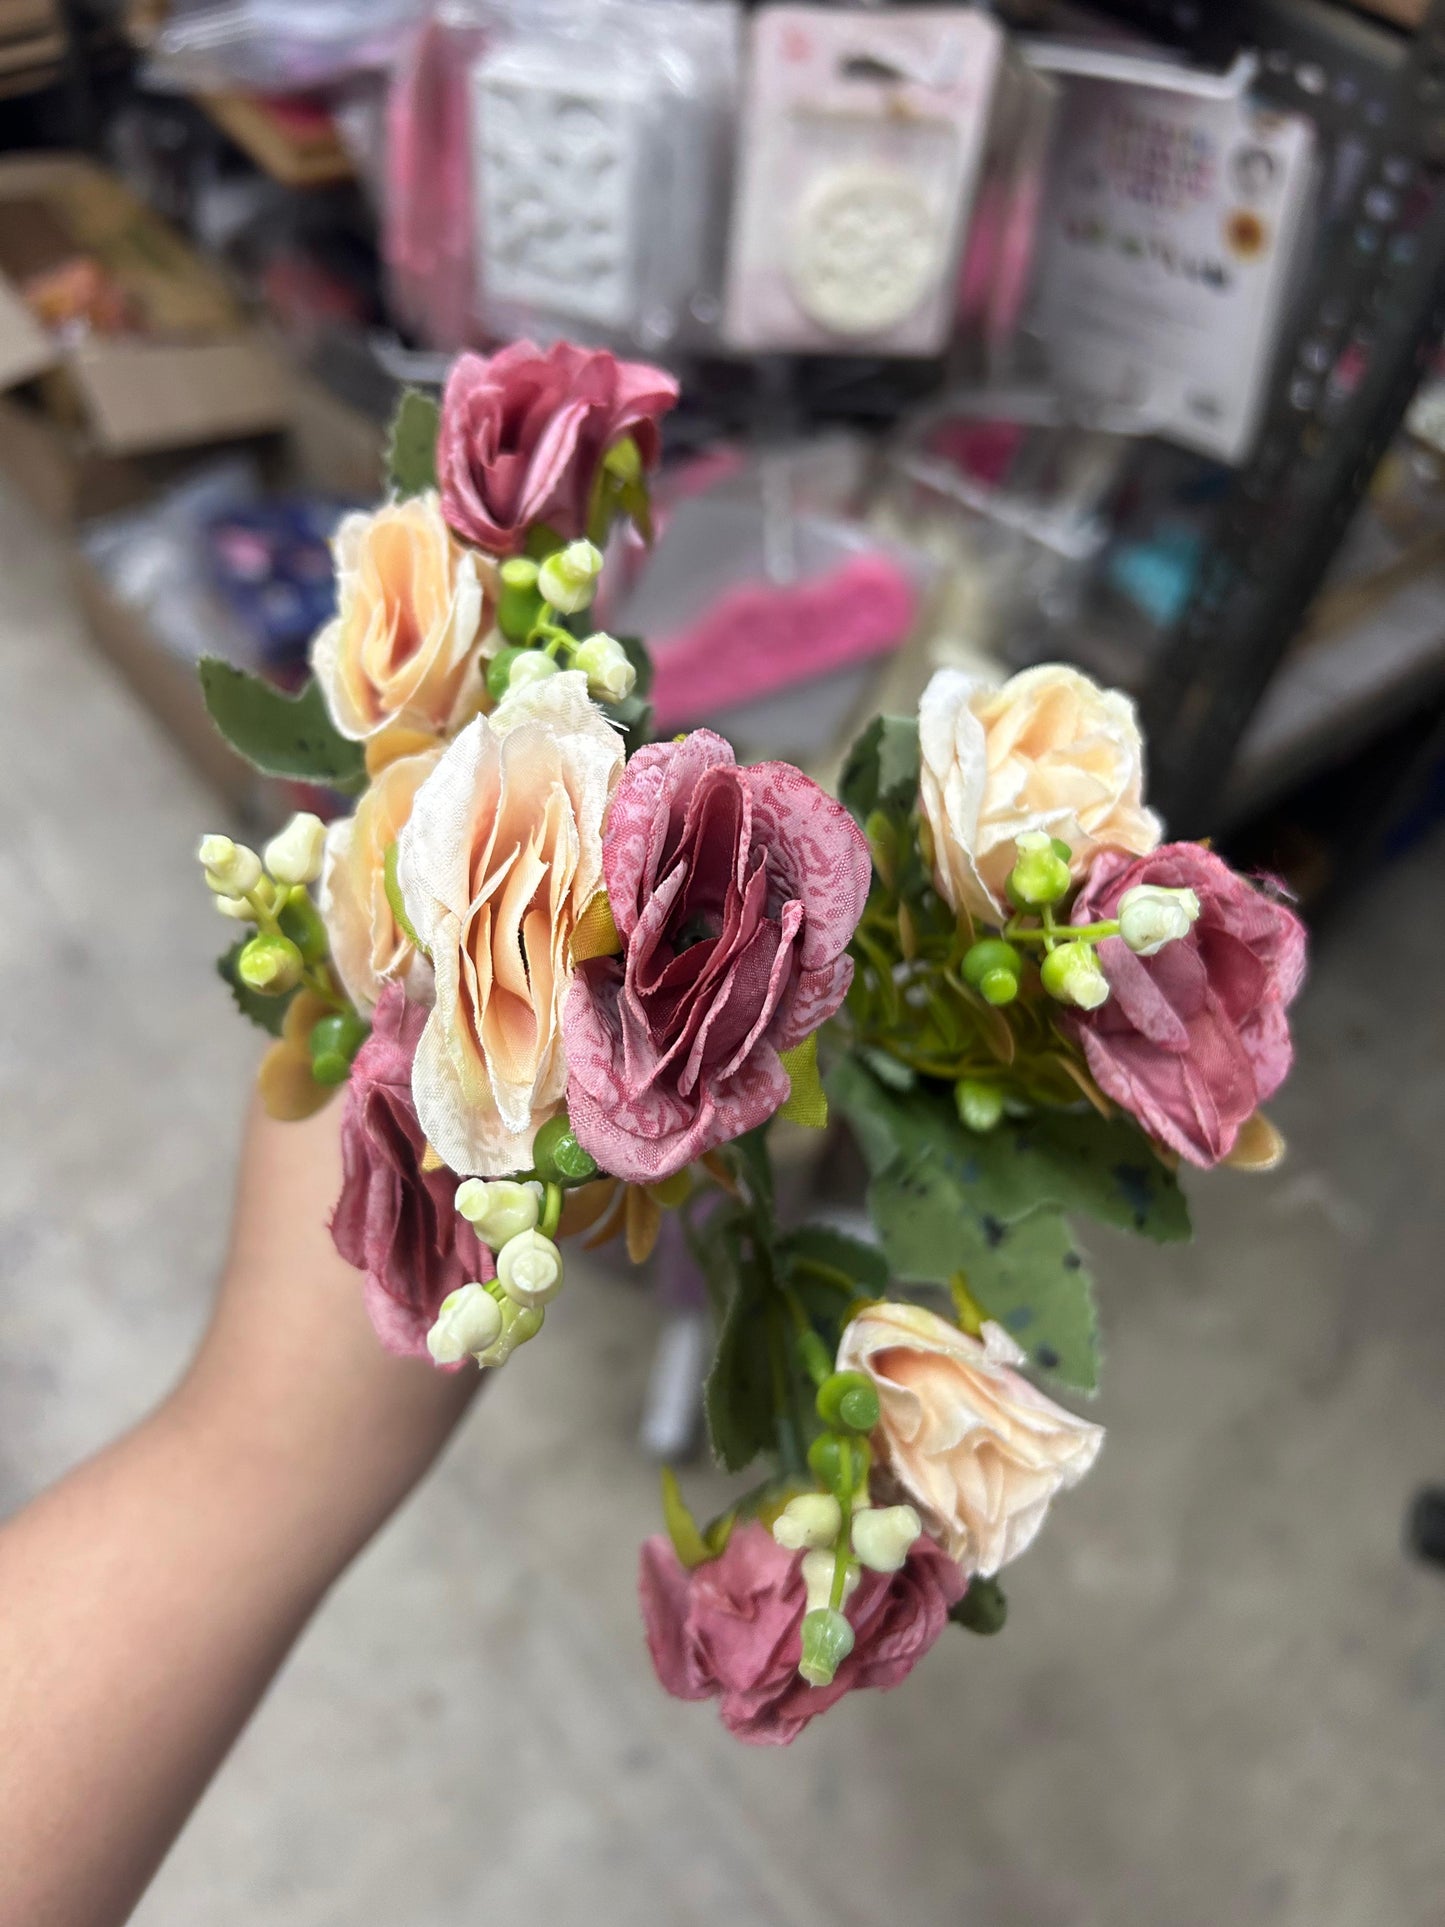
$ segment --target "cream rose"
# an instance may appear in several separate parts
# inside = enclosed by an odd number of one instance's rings
[[[880,1422],[872,1438],[883,1464],[944,1548],[969,1572],[990,1576],[1023,1552],[1035,1538],[1056,1492],[1081,1481],[1103,1445],[1103,1429],[1057,1406],[1013,1369],[1025,1356],[999,1324],[985,1322],[982,1339],[971,1337],[932,1312],[912,1304],[884,1302],[859,1314],[843,1332],[837,1369],[865,1371],[874,1381],[880,1400]]]
[[[433,961],[436,998],[414,1061],[413,1095],[426,1138],[453,1171],[497,1178],[529,1167],[535,1131],[564,1101],[567,1074],[560,1018],[572,976],[570,945],[575,921],[602,883],[602,822],[623,763],[623,741],[587,696],[585,676],[567,671],[510,695],[491,716],[478,718],[448,747],[418,792],[399,844],[398,874],[407,914]]]
[[[407,822],[418,790],[435,768],[443,751],[441,747],[394,761],[380,771],[358,803],[354,816],[334,822],[327,832],[319,904],[330,941],[333,960],[350,997],[365,1012],[373,1009],[385,984],[396,980],[413,999],[430,1000],[432,969],[398,924],[385,885],[385,857]]]
[[[337,615],[317,634],[311,662],[338,730],[352,740],[366,740],[393,726],[431,737],[449,737],[480,708],[485,690],[480,655],[495,601],[495,564],[458,543],[444,522],[436,495],[428,494],[344,517],[333,540],[338,600]]]
[[[1157,818],[1142,806],[1142,743],[1132,703],[1119,692],[1102,690],[1083,674],[1063,665],[1043,665],[1020,672],[996,689],[954,668],[934,674],[920,701],[921,806],[933,838],[936,882],[951,907],[994,922],[1008,913],[1004,885],[1015,860],[1015,839],[1025,831],[1041,831],[1070,844],[1072,876],[1082,878],[1096,850],[1107,847],[1141,855],[1155,848],[1162,832]]]

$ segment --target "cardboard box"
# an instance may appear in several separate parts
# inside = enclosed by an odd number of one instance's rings
[[[262,779],[222,741],[206,713],[194,664],[167,649],[151,630],[143,612],[122,602],[83,554],[74,559],[75,586],[97,649],[112,662],[201,774],[242,818],[262,820],[281,815],[287,806],[281,785]],[[277,488],[313,487],[321,492],[367,500],[380,495],[384,448],[384,428],[338,401],[315,384],[297,376],[291,387],[291,414],[285,432],[270,439],[264,450],[268,478]]]
[[[220,276],[115,178],[85,159],[35,154],[0,160],[0,464],[48,517],[65,523],[141,500],[177,471],[177,451],[277,430],[289,419],[291,378],[283,363],[249,324]],[[80,261],[87,265],[125,316],[122,331],[85,333],[72,342],[42,326],[20,291]]]

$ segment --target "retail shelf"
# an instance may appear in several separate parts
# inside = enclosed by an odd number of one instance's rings
[[[1426,702],[1445,695],[1445,565],[1416,577],[1363,619],[1343,630],[1298,644],[1280,667],[1244,736],[1218,815],[1221,827],[1230,827],[1259,812],[1306,778],[1348,757],[1376,734]]]

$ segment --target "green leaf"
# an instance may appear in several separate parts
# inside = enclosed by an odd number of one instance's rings
[[[217,972],[230,989],[237,1007],[246,1018],[273,1036],[280,1036],[285,1015],[295,990],[280,996],[263,996],[254,991],[241,980],[237,967],[239,957],[250,938],[242,936],[217,961]]]
[[[970,1581],[966,1593],[949,1609],[948,1617],[951,1622],[982,1636],[991,1636],[1002,1630],[1006,1622],[1008,1610],[1006,1596],[996,1580],[975,1575]]]
[[[1068,1140],[1046,1139],[1052,1158],[1009,1128],[985,1135],[965,1131],[944,1096],[921,1089],[904,1098],[887,1090],[855,1059],[843,1059],[830,1076],[830,1095],[852,1124],[873,1177],[867,1201],[889,1265],[899,1279],[944,1286],[960,1271],[975,1302],[1015,1337],[1037,1368],[1076,1388],[1092,1392],[1098,1382],[1097,1327],[1088,1272],[1060,1208],[1088,1194],[1087,1181],[1070,1177],[1067,1167]]]
[[[351,794],[365,787],[366,771],[362,747],[342,737],[330,719],[319,687],[313,679],[299,695],[291,696],[267,682],[217,657],[202,657],[198,668],[206,706],[214,724],[229,744],[263,774],[314,783]]]
[[[1011,1221],[1042,1205],[1083,1214],[1161,1242],[1185,1242],[1191,1234],[1187,1203],[1175,1174],[1162,1163],[1142,1132],[1122,1116],[1106,1119],[1091,1110],[1042,1109],[1022,1119],[1006,1120],[989,1133],[972,1132],[960,1123],[950,1097],[936,1090],[897,1096],[855,1058],[843,1058],[830,1074],[829,1091],[854,1128],[871,1171],[879,1172],[892,1162],[929,1149],[975,1199],[978,1209]]]
[[[854,743],[846,758],[839,786],[840,799],[861,825],[874,810],[909,812],[917,797],[920,773],[920,753],[917,718],[875,716]]]
[[[740,1179],[765,1223],[771,1224],[775,1206],[773,1171],[767,1139],[767,1123],[735,1139],[726,1147]]]
[[[784,1268],[790,1283],[805,1284],[811,1278],[826,1285],[851,1287],[856,1297],[878,1298],[887,1294],[890,1268],[881,1249],[829,1225],[809,1224],[790,1230],[779,1240],[777,1248],[779,1264]]]
[[[604,715],[622,729],[625,735],[625,753],[629,756],[652,739],[653,705],[635,691],[621,702],[598,705]]]
[[[715,1212],[703,1228],[696,1245],[718,1320],[717,1350],[705,1385],[704,1406],[713,1453],[719,1464],[729,1471],[739,1471],[777,1443],[765,1283],[743,1248],[744,1214],[724,1207]]]
[[[1061,1212],[1046,1206],[1010,1223],[979,1208],[928,1152],[911,1163],[882,1173],[869,1188],[869,1208],[892,1269],[906,1281],[944,1285],[960,1270],[976,1303],[1015,1338],[1036,1368],[1071,1387],[1091,1393],[1098,1385],[1098,1338],[1090,1275]]]
[[[392,423],[386,458],[387,478],[397,497],[410,497],[438,488],[436,453],[439,424],[439,406],[436,400],[419,390],[409,389],[402,394]]]
[[[632,635],[625,635],[615,638],[626,653],[636,672],[636,681],[633,693],[634,697],[645,699],[650,695],[654,680],[655,666],[650,652],[643,638]]]

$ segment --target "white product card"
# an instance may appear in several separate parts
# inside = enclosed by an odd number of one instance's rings
[[[947,7],[869,9],[775,5],[754,15],[730,248],[724,339],[735,349],[923,355],[939,352],[953,323],[957,263],[1006,49],[1000,28],[978,11]]]
[[[1247,458],[1257,431],[1281,328],[1311,230],[1316,175],[1314,126],[1301,116],[1265,112],[1241,95],[1105,77],[1065,79],[1039,242],[1033,322],[1050,347],[1059,384],[1072,393],[1137,410],[1159,433],[1227,463]]]
[[[647,136],[647,80],[615,70],[594,76],[533,46],[503,47],[479,60],[472,73],[477,261],[487,299],[536,307],[615,330],[629,326],[639,305],[639,182]]]

